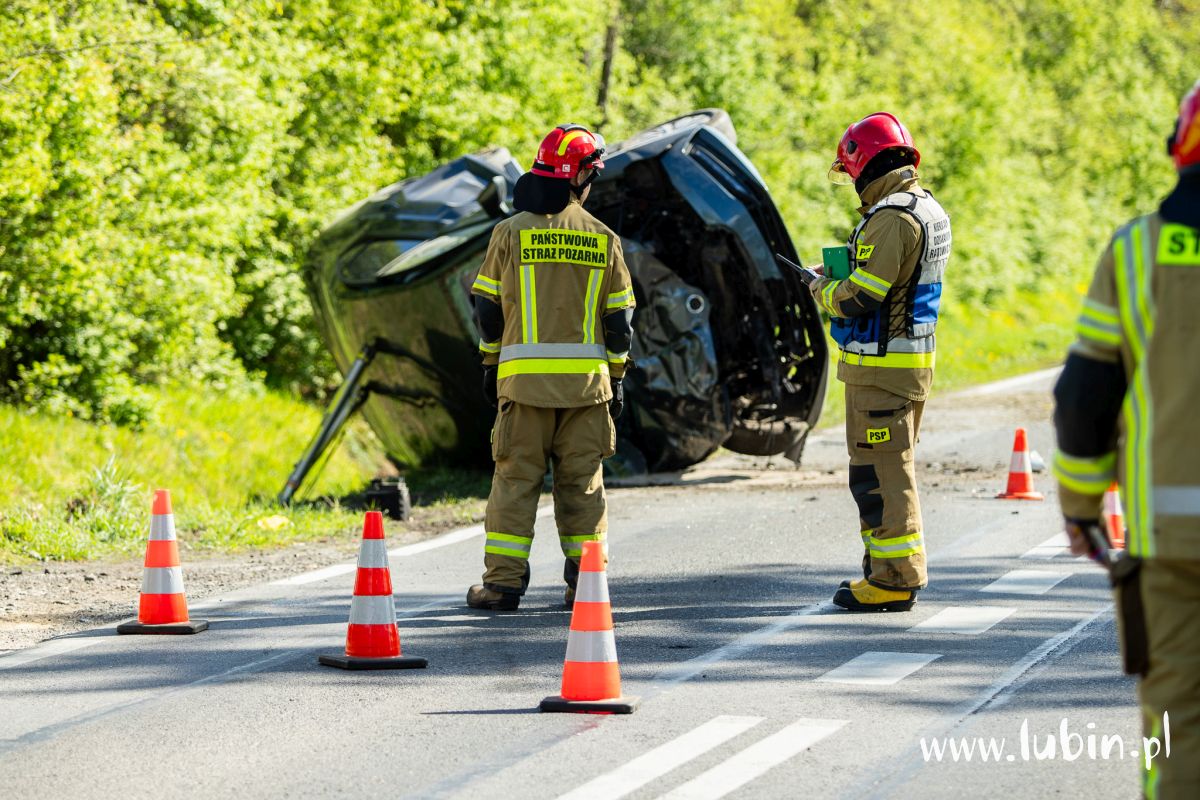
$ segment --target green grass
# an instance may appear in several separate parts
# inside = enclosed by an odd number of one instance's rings
[[[1084,287],[1077,287],[1080,293],[1059,290],[1019,295],[989,308],[970,308],[952,301],[944,303],[937,335],[937,362],[933,392],[938,394],[976,384],[989,382],[1062,363],[1073,336],[1074,319],[1080,303],[1079,296]],[[837,345],[830,340],[831,370],[824,406],[818,428],[823,429],[841,425],[845,419],[843,386],[836,378]]]
[[[357,529],[361,514],[342,509],[336,500],[321,500],[280,510],[272,501],[320,421],[319,409],[277,393],[223,395],[175,388],[158,393],[153,420],[142,430],[91,424],[69,418],[27,414],[12,407],[0,406],[0,450],[7,455],[0,479],[0,560],[39,559],[73,560],[139,552],[143,548],[149,507],[154,488],[170,489],[181,540],[190,548],[221,550],[271,546],[295,539],[314,539]],[[361,421],[352,428],[312,488],[312,496],[338,498],[360,491],[385,462],[380,448]]]

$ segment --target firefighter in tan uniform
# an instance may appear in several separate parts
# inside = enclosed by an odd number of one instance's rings
[[[830,177],[836,183],[853,183],[862,201],[862,219],[847,243],[852,270],[847,280],[818,279],[809,288],[831,319],[831,333],[840,348],[838,377],[845,385],[847,447],[850,455],[849,486],[858,508],[864,553],[862,580],[843,581],[832,600],[851,611],[903,611],[911,609],[918,591],[928,584],[921,512],[914,472],[914,451],[923,410],[933,379],[935,336],[943,276],[952,244],[949,217],[932,195],[919,186],[916,169],[921,158],[908,131],[892,114],[874,113],[851,125],[841,139]]]
[[[488,610],[516,610],[530,579],[528,560],[533,540],[535,516],[548,463],[553,471],[555,516],[565,561],[566,603],[572,605],[583,541],[605,539],[607,519],[601,460],[615,453],[615,421],[623,404],[623,380],[632,334],[633,290],[618,236],[582,208],[592,181],[603,164],[604,139],[579,125],[562,125],[544,138],[532,168],[514,187],[514,204],[519,212],[496,226],[483,264],[472,288],[484,362],[484,393],[498,409],[492,443],[495,471],[486,512],[485,570],[482,584],[469,588],[467,605]]]
[[[1195,411],[1200,392],[1200,361],[1195,350],[1200,334],[1200,95],[1199,81],[1185,98],[1169,149],[1179,173],[1178,184],[1155,213],[1136,219],[1118,230],[1099,262],[1076,325],[1077,336],[1055,390],[1058,449],[1053,464],[1073,553],[1082,554],[1090,550],[1084,531],[1099,525],[1104,490],[1117,478],[1125,497],[1128,553],[1112,566],[1125,671],[1139,676],[1144,735],[1158,740],[1158,752],[1148,767],[1142,757],[1145,798],[1200,798],[1200,416]]]

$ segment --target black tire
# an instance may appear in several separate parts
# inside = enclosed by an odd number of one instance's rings
[[[723,445],[726,449],[742,454],[756,456],[770,456],[784,454],[795,463],[799,463],[805,442],[809,431],[806,424],[789,422],[762,423],[754,428],[737,425]]]

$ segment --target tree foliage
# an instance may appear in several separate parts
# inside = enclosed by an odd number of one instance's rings
[[[369,4],[340,0],[9,0],[0,10],[0,395],[13,402],[91,418],[137,424],[147,412],[144,386],[175,381],[313,389],[330,371],[296,269],[315,233],[334,213],[379,187],[493,143],[526,157],[546,128],[563,120],[602,123],[610,141],[671,115],[707,105],[730,110],[745,149],[763,172],[805,256],[847,233],[855,202],[823,180],[835,143],[846,124],[874,110],[893,109],[912,129],[923,154],[922,173],[955,218],[957,299],[981,309],[1049,281],[1079,280],[1103,239],[1122,217],[1150,208],[1172,178],[1161,144],[1180,95],[1197,76],[1185,56],[1200,32],[1196,0],[1097,4],[1082,0],[947,0],[937,3],[813,0],[613,0],[588,6],[540,0],[378,0]],[[619,25],[610,98],[604,117],[595,106],[607,24]]]

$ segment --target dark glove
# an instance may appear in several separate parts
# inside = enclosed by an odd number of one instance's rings
[[[483,394],[488,404],[494,408],[498,408],[498,391],[497,387],[498,365],[483,365]]]
[[[621,379],[611,378],[610,382],[612,390],[612,398],[609,402],[609,410],[611,418],[615,421],[620,417],[623,410],[624,399],[623,385]]]

